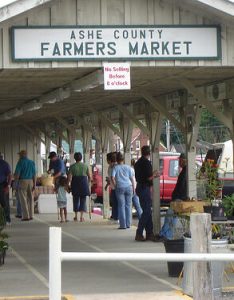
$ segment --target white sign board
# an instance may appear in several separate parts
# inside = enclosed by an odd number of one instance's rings
[[[131,89],[130,78],[130,64],[128,63],[107,63],[103,65],[104,71],[104,89],[107,90],[127,90]]]
[[[200,25],[182,26],[165,25],[157,26],[139,26],[95,26],[57,27],[12,27],[12,59],[16,61],[32,61],[39,60],[43,61],[60,60],[117,60],[121,59],[132,60],[140,59],[149,60],[170,60],[175,59],[179,60],[192,59],[221,59],[221,47],[220,28],[217,26],[198,26]]]

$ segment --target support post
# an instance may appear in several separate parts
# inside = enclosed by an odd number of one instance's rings
[[[75,129],[71,129],[69,130],[68,128],[67,132],[69,145],[69,149],[70,163],[71,165],[74,161],[74,153],[75,139],[76,133]]]
[[[56,300],[54,299],[60,300],[62,295],[61,294],[61,228],[59,227],[51,227],[49,233],[49,300]]]
[[[107,162],[106,157],[108,151],[109,139],[109,128],[103,124],[102,120],[100,118],[99,120],[99,126],[100,138],[102,153],[102,181],[103,201],[103,217],[104,219],[108,219],[110,215],[109,193],[108,191],[109,190],[105,191],[106,179],[107,175],[108,177],[108,166]]]
[[[160,139],[162,123],[162,115],[158,112],[151,112],[153,113],[148,113],[146,116],[147,125],[149,129],[150,133],[149,137],[152,151],[151,150],[152,164],[153,170],[157,170],[158,171],[160,170],[159,163],[160,157],[159,153]],[[153,183],[153,200],[152,198],[153,213],[152,217],[153,221],[153,227],[154,233],[159,233],[159,232],[161,228],[160,209],[160,178],[154,178]]]
[[[131,163],[131,144],[133,128],[133,123],[130,119],[125,117],[121,112],[120,114],[120,122],[119,120],[121,130],[122,142],[123,142],[124,154],[125,164],[130,165]]]
[[[203,213],[192,213],[191,216],[190,225],[192,240],[192,253],[211,253],[211,215]],[[213,281],[211,267],[211,261],[204,262],[196,261],[193,267],[193,300],[215,300],[222,299],[222,297],[218,298],[214,298],[213,291]]]

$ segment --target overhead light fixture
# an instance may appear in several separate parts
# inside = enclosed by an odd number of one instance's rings
[[[42,103],[38,102],[38,100],[35,100],[28,102],[24,104],[23,105],[22,107],[23,111],[27,111],[29,112],[33,111],[38,110],[42,107]]]
[[[47,104],[55,104],[53,103],[59,102],[71,96],[71,92],[70,88],[60,88],[55,90],[54,91],[44,95],[40,97],[40,99],[39,103],[42,104],[46,103]]]
[[[88,75],[76,80],[71,83],[71,89],[76,92],[81,92],[89,90],[99,86],[104,83],[104,78],[102,70],[98,70]]]

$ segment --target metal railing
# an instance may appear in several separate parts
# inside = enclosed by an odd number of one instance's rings
[[[49,300],[60,300],[62,296],[61,291],[61,262],[64,261],[143,261],[171,261],[175,262],[198,261],[234,261],[234,253],[112,253],[84,252],[61,252],[61,245],[62,240],[61,235],[61,227],[51,227],[49,234]]]

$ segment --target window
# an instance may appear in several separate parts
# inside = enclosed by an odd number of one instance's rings
[[[140,141],[138,140],[136,140],[136,150],[140,150]]]
[[[160,159],[159,164],[160,174],[163,174],[164,160],[162,159]]]
[[[179,173],[179,161],[177,160],[170,160],[169,169],[169,176],[172,177],[177,177]]]

